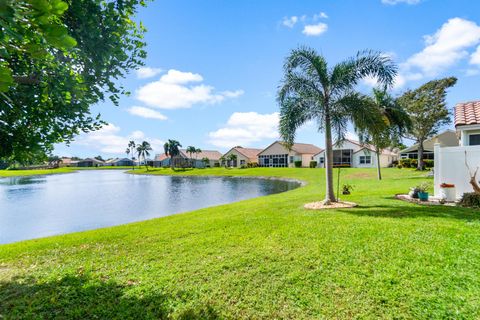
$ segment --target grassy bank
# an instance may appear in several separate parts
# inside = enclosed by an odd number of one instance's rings
[[[74,168],[70,168],[64,167],[66,168],[49,169],[27,170],[0,170],[0,178],[5,177],[25,176],[46,175],[55,174],[70,173],[76,170]]]
[[[354,185],[353,194],[341,198],[359,203],[359,208],[345,210],[311,211],[303,209],[303,203],[322,199],[324,192],[324,171],[320,169],[214,169],[170,172],[170,168],[150,170],[148,174],[257,176],[287,177],[307,181],[307,186],[288,192],[128,225],[0,246],[0,314],[7,318],[136,318],[181,318],[185,319],[248,318],[287,318],[291,319],[320,318],[390,318],[433,319],[456,318],[474,319],[480,317],[480,220],[478,211],[449,207],[418,206],[393,199],[393,195],[425,180],[424,174],[409,170],[389,169],[384,171],[385,180],[375,180],[375,169],[342,169],[341,182]],[[141,169],[135,173],[148,173]]]

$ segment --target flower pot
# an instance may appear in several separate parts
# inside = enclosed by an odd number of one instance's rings
[[[427,193],[429,192],[418,192],[418,197],[420,201],[428,201],[429,194]]]
[[[440,198],[446,201],[450,201],[452,202],[456,200],[456,192],[455,187],[441,187],[440,190]]]

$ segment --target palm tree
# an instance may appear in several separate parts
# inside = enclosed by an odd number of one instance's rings
[[[284,76],[277,97],[281,111],[279,128],[281,136],[289,147],[293,144],[297,129],[309,120],[317,120],[318,130],[325,133],[326,196],[324,203],[328,205],[336,201],[333,185],[333,162],[332,129],[336,133],[339,139],[343,137],[349,122],[358,123],[369,123],[368,119],[378,115],[370,104],[365,102],[361,95],[355,91],[355,87],[362,78],[371,77],[376,78],[380,84],[390,86],[393,82],[397,72],[397,68],[389,57],[378,52],[368,51],[359,52],[356,56],[339,63],[332,68],[328,67],[326,59],[311,48],[303,47],[291,51],[284,64]]]
[[[226,168],[226,158],[223,156],[222,155],[219,159],[220,163],[220,165],[225,165]]]
[[[180,153],[179,147],[180,149],[182,146],[179,141],[169,139],[164,145],[164,151],[166,156],[170,157],[170,162],[172,170],[174,168],[173,161],[174,157],[178,156]]]
[[[236,155],[232,153],[233,154],[230,154],[227,158],[230,167],[233,167],[235,163],[237,160],[237,155]]]
[[[195,160],[197,160],[198,154],[202,153],[202,150],[200,148],[196,148],[195,153]]]
[[[132,155],[131,157],[133,165],[132,164],[132,169],[133,171],[135,167],[134,166],[134,152],[136,148],[136,145],[134,141],[132,139],[128,144],[128,148],[129,148]]]
[[[150,143],[146,142],[148,141],[144,141],[140,144],[136,146],[138,147],[136,148],[138,156],[139,161],[143,158],[147,171],[148,171],[148,167],[146,159],[147,156],[150,156],[149,150],[150,152],[152,149]]]
[[[202,161],[204,164],[205,169],[209,164],[210,163],[210,159],[207,157],[203,157],[202,160]]]
[[[377,110],[379,116],[374,122],[361,124],[356,129],[362,143],[372,144],[375,148],[377,164],[377,175],[379,180],[382,179],[380,163],[380,153],[386,148],[392,146],[395,142],[400,141],[402,136],[406,133],[411,126],[411,121],[408,114],[385,89],[373,89],[373,93],[372,97],[365,97]]]
[[[197,149],[193,146],[188,146],[186,149],[186,154],[187,152],[190,156],[190,161],[192,165],[193,168],[193,159],[192,154],[197,152],[196,151]]]

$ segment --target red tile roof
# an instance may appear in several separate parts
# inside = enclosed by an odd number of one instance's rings
[[[258,154],[263,150],[261,149],[250,148],[238,147],[234,147],[233,149],[242,154],[246,157],[252,160],[254,160],[256,161]]]
[[[292,146],[292,150],[298,153],[303,154],[316,154],[322,151],[322,149],[312,144],[296,143],[295,142]]]
[[[471,101],[464,103],[458,103],[455,107],[455,126],[478,124],[480,124],[480,101]]]

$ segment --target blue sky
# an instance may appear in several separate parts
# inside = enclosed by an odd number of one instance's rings
[[[145,67],[129,75],[122,83],[132,92],[131,96],[122,98],[118,107],[106,102],[93,107],[93,113],[102,113],[102,118],[110,124],[99,131],[81,135],[68,147],[59,144],[54,152],[59,155],[88,157],[100,154],[105,157],[122,156],[128,140],[152,142],[154,153],[162,152],[162,143],[168,139],[178,139],[184,147],[191,145],[205,149],[225,151],[235,145],[265,147],[277,138],[278,106],[275,100],[275,94],[282,76],[282,64],[291,49],[304,45],[313,47],[325,56],[332,65],[364,49],[380,50],[392,56],[400,67],[400,73],[393,91],[395,95],[409,88],[414,88],[429,80],[445,76],[456,76],[459,80],[448,96],[449,107],[453,108],[456,102],[480,99],[480,1],[462,0],[410,0],[246,1],[221,0],[199,1],[162,1],[158,0],[139,10],[137,18],[143,22],[148,30],[145,36],[148,56]],[[323,136],[311,123],[299,131],[297,142],[313,143],[323,148]],[[369,79],[358,87],[368,93],[375,79]]]

